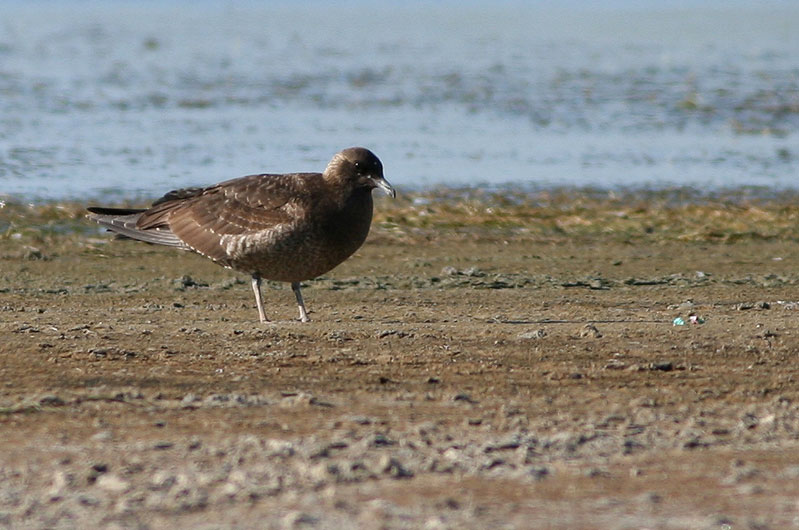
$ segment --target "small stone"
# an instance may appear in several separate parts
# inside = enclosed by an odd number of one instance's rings
[[[382,455],[380,462],[380,468],[382,473],[387,474],[395,478],[409,478],[414,476],[414,474],[403,466],[399,460],[388,455]]]
[[[81,495],[77,498],[79,503],[84,506],[91,506],[91,507],[99,505],[100,501],[96,497],[88,495]]]
[[[674,363],[667,361],[663,361],[661,362],[654,362],[650,364],[650,369],[656,371],[674,371]]]
[[[103,463],[93,464],[88,474],[87,479],[88,484],[94,484],[101,475],[105,474],[108,470],[108,466]]]
[[[611,359],[604,367],[604,369],[609,370],[622,370],[627,368],[627,364],[620,360],[616,359]]]
[[[485,276],[485,272],[476,267],[471,267],[469,268],[464,270],[460,273],[466,276],[475,277],[483,277]]]
[[[590,289],[599,290],[607,289],[604,284],[603,280],[600,278],[593,278],[588,281],[588,286]]]
[[[176,289],[180,290],[184,290],[188,288],[208,287],[208,283],[202,281],[198,281],[194,279],[189,275],[185,275],[180,278],[175,280]]]
[[[62,471],[59,471],[54,474],[52,484],[49,493],[50,496],[53,500],[61,498],[62,495],[65,489],[69,486],[72,481],[70,475]]]
[[[540,339],[546,337],[547,333],[544,329],[537,329],[535,330],[529,331],[521,333],[517,336],[520,339]]]
[[[97,478],[96,483],[98,487],[107,491],[118,493],[125,491],[129,488],[129,482],[121,478],[114,474],[104,474]]]
[[[699,436],[693,436],[688,440],[683,443],[682,447],[685,449],[693,449],[705,447],[708,445],[706,441],[705,443]]]
[[[601,332],[599,331],[597,327],[592,324],[587,324],[580,330],[580,337],[585,338],[601,338],[602,336]]]
[[[200,397],[192,393],[189,393],[184,396],[181,402],[184,405],[189,405],[195,402],[201,401]]]
[[[155,473],[150,480],[150,488],[157,491],[166,491],[173,487],[178,481],[178,476],[170,474],[169,472],[161,470]]]
[[[375,447],[383,447],[396,445],[397,442],[389,438],[385,435],[381,433],[377,433],[374,437],[370,443],[370,446]]]
[[[23,255],[23,259],[28,260],[44,260],[46,259],[41,250],[34,247],[26,246],[25,249],[26,249]]]
[[[47,395],[39,398],[39,404],[42,406],[50,406],[52,407],[63,406],[67,403],[63,399],[57,396],[53,395]]]
[[[446,529],[450,527],[442,516],[432,516],[425,520],[423,527],[426,530],[442,530]]]
[[[96,441],[103,442],[111,440],[113,437],[111,430],[102,430],[93,435],[91,439]]]
[[[444,504],[445,507],[449,509],[456,510],[460,508],[461,504],[455,499],[451,497],[445,499]]]
[[[663,499],[661,495],[655,492],[650,492],[645,495],[646,500],[651,503],[653,504],[657,504],[661,503]]]
[[[529,469],[528,473],[533,479],[538,480],[543,480],[549,476],[550,472],[548,468],[543,466],[536,466]]]
[[[475,404],[479,402],[470,397],[472,396],[465,393],[458,393],[453,397],[453,401],[463,401],[471,404]]]
[[[286,513],[282,520],[283,526],[287,528],[293,528],[305,526],[313,526],[318,523],[318,519],[310,515],[297,511]]]
[[[654,398],[648,397],[640,397],[634,399],[630,401],[630,406],[637,408],[654,408],[658,406],[657,402]]]

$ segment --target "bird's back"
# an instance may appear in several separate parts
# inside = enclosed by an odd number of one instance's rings
[[[169,192],[146,210],[125,210],[115,217],[112,209],[92,208],[92,218],[111,229],[131,238],[192,250],[224,266],[273,280],[294,282],[306,280],[327,272],[350,256],[362,245],[368,233],[372,215],[372,197],[369,189],[348,190],[339,194],[328,185],[320,173],[276,174],[253,175],[227,181],[205,188],[191,188]]]

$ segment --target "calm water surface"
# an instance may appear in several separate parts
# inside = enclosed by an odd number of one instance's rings
[[[4,2],[0,18],[0,196],[23,200],[82,199],[132,200],[152,197],[175,187],[203,184],[262,171],[321,170],[334,152],[351,145],[369,146],[383,159],[388,178],[402,189],[447,186],[590,186],[604,189],[691,186],[703,191],[746,185],[765,186],[772,190],[799,188],[799,7],[791,3],[643,3],[616,3],[600,9],[575,1],[556,9],[534,2],[411,3],[399,7],[387,2],[301,3],[171,2]]]

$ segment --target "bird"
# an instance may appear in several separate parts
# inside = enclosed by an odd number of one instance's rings
[[[299,309],[299,321],[310,321],[301,292],[300,283],[322,275],[342,263],[361,247],[369,233],[373,212],[372,189],[379,189],[395,199],[396,191],[383,175],[383,165],[375,154],[363,147],[350,147],[334,155],[322,173],[255,174],[225,181],[211,186],[186,188],[170,191],[144,209],[89,207],[87,217],[121,237],[197,253],[226,268],[249,274],[261,324],[268,322],[261,294],[262,279],[290,283]]]

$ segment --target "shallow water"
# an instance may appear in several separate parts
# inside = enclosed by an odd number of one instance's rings
[[[760,4],[759,9],[732,2],[633,8],[620,1],[599,10],[575,1],[557,9],[516,2],[392,6],[387,2],[328,4],[197,3],[177,0],[163,3],[4,3],[0,20],[0,194],[28,201],[78,198],[115,200],[153,197],[175,187],[203,184],[261,171],[321,170],[333,153],[349,145],[368,145],[383,159],[388,178],[401,189],[443,186],[588,186],[602,189],[692,187],[705,191],[746,185],[796,189],[799,164],[799,8],[787,3]]]

